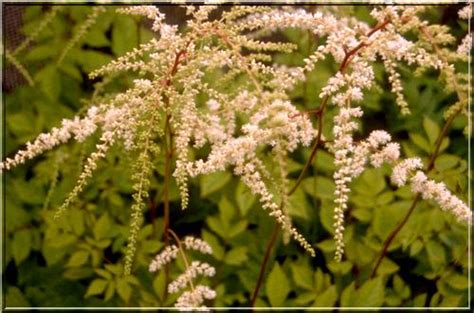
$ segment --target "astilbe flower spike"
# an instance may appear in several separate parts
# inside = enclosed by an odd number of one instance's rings
[[[161,156],[160,143],[169,143],[176,159],[173,175],[179,187],[183,210],[189,205],[187,182],[193,177],[230,170],[258,197],[261,205],[309,254],[316,255],[313,246],[292,224],[286,186],[286,156],[301,146],[308,146],[318,137],[314,149],[318,149],[322,133],[314,129],[309,116],[300,112],[287,94],[306,78],[306,73],[314,70],[318,62],[330,56],[340,67],[319,93],[321,116],[327,105],[333,104],[335,112],[330,140],[325,144],[335,157],[335,223],[336,259],[341,261],[344,251],[344,213],[349,204],[350,184],[369,164],[377,168],[385,162],[393,167],[392,181],[398,186],[410,184],[412,191],[427,199],[431,199],[463,221],[471,222],[471,209],[440,183],[436,183],[421,171],[423,165],[419,159],[402,159],[399,146],[386,131],[378,130],[359,142],[353,141],[353,133],[359,129],[358,121],[363,115],[364,92],[375,85],[374,65],[381,59],[401,114],[410,114],[410,105],[404,97],[402,79],[398,66],[412,66],[421,70],[431,68],[443,74],[448,90],[455,92],[459,101],[445,112],[448,119],[460,113],[467,114],[467,78],[454,70],[453,62],[466,60],[470,41],[464,38],[456,52],[449,52],[445,46],[452,43],[454,38],[435,25],[430,25],[419,17],[426,7],[389,6],[372,10],[373,25],[350,18],[341,18],[324,10],[313,13],[294,7],[233,7],[218,19],[210,17],[216,6],[186,6],[187,21],[183,31],[178,31],[177,25],[167,25],[163,15],[156,6],[134,6],[119,9],[120,13],[139,15],[150,19],[156,37],[91,73],[90,78],[109,77],[123,73],[134,73],[139,77],[129,89],[94,103],[84,116],[63,120],[62,125],[40,135],[14,156],[0,163],[0,171],[8,170],[72,139],[82,142],[96,132],[101,132],[96,149],[87,159],[76,186],[56,213],[58,217],[78,197],[112,145],[122,145],[125,151],[138,154],[134,177],[134,199],[129,244],[126,259],[126,271],[131,272],[138,230],[142,222],[141,214],[154,164],[150,161]],[[264,41],[260,36],[284,28],[302,28],[321,40],[319,46],[298,66],[271,65],[272,52],[292,53],[297,47],[293,44]],[[178,305],[197,304],[216,296],[208,287],[197,286],[181,295]],[[179,247],[171,245],[149,265],[152,272],[178,256]],[[273,189],[274,180],[265,165],[265,158],[269,153],[282,167],[278,179],[284,185]],[[183,276],[180,282],[200,274],[210,276],[211,272],[205,263],[194,263]],[[184,247],[209,253],[208,246],[196,239],[185,239]],[[206,146],[209,152],[206,156],[196,157],[195,151]],[[221,73],[210,82],[208,76],[217,69]],[[469,9],[463,9],[459,16],[464,18],[470,14]],[[170,290],[176,291],[183,284],[177,282]],[[236,77],[245,77],[239,84],[234,83]],[[173,141],[164,137],[171,134]],[[164,122],[166,130],[159,128]]]

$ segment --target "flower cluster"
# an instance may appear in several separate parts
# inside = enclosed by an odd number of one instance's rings
[[[206,308],[203,304],[205,300],[211,300],[215,298],[216,292],[210,288],[204,285],[194,285],[193,281],[199,276],[207,277],[211,277],[215,275],[215,268],[207,263],[198,261],[193,261],[190,265],[185,250],[194,250],[206,254],[211,254],[212,250],[208,243],[198,238],[188,236],[181,242],[176,236],[177,245],[172,245],[166,246],[164,250],[154,258],[149,267],[149,272],[155,272],[160,269],[166,264],[177,258],[178,254],[181,254],[182,259],[186,267],[185,272],[179,275],[176,279],[169,283],[168,288],[168,293],[176,293],[188,287],[190,290],[184,291],[175,303],[175,307],[182,308]]]
[[[120,143],[127,152],[137,154],[133,177],[134,189],[130,235],[126,258],[126,272],[130,272],[151,174],[155,165],[152,161],[163,151],[166,159],[165,182],[174,177],[179,187],[183,210],[189,205],[188,184],[190,178],[230,170],[257,196],[263,209],[311,255],[315,254],[313,247],[292,224],[289,207],[287,156],[301,146],[308,146],[315,140],[315,149],[319,148],[320,139],[326,141],[322,134],[322,121],[329,104],[333,104],[335,113],[331,135],[326,145],[335,157],[335,223],[336,259],[340,260],[343,255],[344,213],[349,204],[350,184],[369,164],[377,168],[385,162],[394,167],[392,180],[397,187],[410,183],[413,191],[426,199],[432,199],[464,221],[471,221],[471,212],[463,202],[449,192],[443,184],[434,182],[419,170],[424,166],[419,159],[401,159],[400,146],[383,130],[372,131],[366,139],[356,142],[353,137],[363,113],[364,92],[376,85],[375,64],[382,64],[401,114],[410,114],[410,107],[403,94],[402,74],[398,70],[400,66],[408,66],[423,70],[429,68],[439,71],[449,90],[456,92],[459,101],[446,112],[447,119],[467,110],[467,76],[456,72],[453,63],[466,58],[472,39],[466,36],[455,53],[447,47],[455,43],[454,37],[443,27],[422,20],[421,15],[425,7],[386,6],[372,10],[374,25],[321,10],[313,12],[293,7],[259,7],[235,6],[224,12],[215,11],[216,6],[185,6],[187,18],[183,32],[175,25],[166,25],[164,16],[156,6],[134,6],[119,9],[121,13],[139,15],[149,19],[157,36],[90,74],[91,78],[104,77],[104,81],[124,72],[132,72],[138,77],[127,91],[105,97],[94,103],[83,117],[63,120],[61,126],[41,135],[14,156],[0,163],[0,170],[8,170],[72,139],[82,142],[100,129],[99,143],[87,159],[77,184],[58,211],[58,216],[75,200],[112,145]],[[317,131],[307,114],[302,114],[287,94],[327,57],[339,64],[338,70],[320,91],[319,126]],[[317,37],[317,48],[297,66],[271,64],[274,52],[290,53],[299,48],[294,44],[264,40],[269,33],[286,28],[299,28]],[[197,262],[188,266],[186,272],[170,285],[170,292],[176,292],[187,284],[192,288],[182,294],[176,305],[197,307],[206,299],[215,298],[215,292],[204,286],[193,286],[191,282],[197,275],[212,276],[214,272],[208,264]],[[179,246],[168,246],[150,263],[150,271],[155,271],[176,258],[184,248],[211,254],[210,246],[201,240],[189,237]],[[278,177],[273,177],[268,167],[269,158],[278,164]],[[458,13],[463,18],[470,16],[470,5]],[[97,9],[88,24],[102,11]]]

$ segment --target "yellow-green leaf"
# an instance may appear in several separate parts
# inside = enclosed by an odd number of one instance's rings
[[[279,265],[280,264],[276,263],[273,268],[268,277],[266,284],[266,293],[270,303],[272,307],[278,307],[282,305],[286,299],[290,291],[289,282],[287,277],[285,273]]]

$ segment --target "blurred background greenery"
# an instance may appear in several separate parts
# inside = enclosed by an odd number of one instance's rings
[[[165,295],[165,274],[150,274],[147,269],[152,258],[162,247],[163,213],[160,195],[163,179],[163,160],[155,160],[156,167],[139,242],[133,276],[122,277],[123,256],[127,238],[131,203],[130,163],[132,158],[112,149],[85,191],[60,221],[53,220],[52,215],[75,184],[85,158],[94,147],[94,139],[82,145],[71,143],[60,147],[3,175],[4,183],[4,252],[3,268],[4,304],[8,307],[171,306],[176,297]],[[369,277],[384,241],[406,213],[415,196],[407,188],[395,189],[389,182],[390,169],[369,169],[353,183],[345,235],[346,255],[342,263],[333,262],[333,156],[321,150],[308,176],[291,198],[291,215],[296,226],[318,250],[315,259],[307,255],[292,242],[287,243],[280,234],[271,256],[257,306],[362,306],[455,307],[468,305],[468,228],[430,202],[422,201],[391,246],[374,280]],[[123,75],[106,84],[88,79],[87,73],[153,37],[148,24],[137,18],[116,14],[112,6],[108,7],[59,63],[62,53],[94,8],[90,6],[55,6],[53,16],[51,6],[23,6],[5,5],[4,10],[4,47],[31,75],[32,86],[8,57],[4,67],[4,156],[10,156],[28,141],[60,124],[62,118],[70,118],[101,98],[101,89],[110,92],[122,90],[131,84],[134,75]],[[215,253],[206,260],[216,267],[217,275],[209,282],[218,294],[213,306],[248,306],[255,286],[266,246],[274,227],[274,220],[263,211],[248,189],[229,173],[219,173],[192,180],[189,209],[181,212],[176,185],[171,188],[172,199],[171,228],[181,236],[191,234],[202,237],[211,244]],[[367,92],[363,106],[365,111],[358,138],[364,138],[373,129],[386,129],[402,145],[404,156],[421,156],[426,161],[443,124],[443,108],[455,102],[456,96],[445,92],[436,72],[431,70],[414,77],[411,67],[401,67],[404,90],[412,115],[402,117],[398,112],[382,66],[375,66],[377,86]],[[467,172],[468,146],[463,130],[467,123],[466,117],[456,120],[431,173],[435,179],[446,182],[450,190],[467,202],[468,177]],[[331,58],[319,64],[290,95],[300,109],[319,107],[319,91],[337,70],[337,65]],[[316,40],[306,31],[287,29],[278,34],[278,39],[295,43],[299,46],[297,53],[273,55],[274,62],[291,65],[303,65],[303,59],[316,48]],[[467,30],[467,23],[458,22],[456,15],[459,6],[437,6],[428,10],[428,19],[450,26],[458,41]],[[369,6],[310,6],[309,10],[326,10],[351,14],[372,24]],[[290,176],[293,184],[309,154],[309,149],[300,149],[291,155]],[[181,23],[185,11],[175,6],[160,6],[170,24]],[[326,116],[324,134],[330,135],[334,113],[330,110]],[[30,36],[35,36],[26,48],[13,53]],[[184,265],[179,263],[172,273],[179,273]]]

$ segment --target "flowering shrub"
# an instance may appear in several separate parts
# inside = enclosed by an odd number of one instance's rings
[[[353,17],[340,7],[307,7],[235,6],[223,8],[205,5],[180,7],[184,22],[179,26],[168,23],[161,8],[153,6],[79,8],[85,11],[71,40],[58,53],[57,63],[32,77],[17,58],[23,46],[5,55],[31,85],[38,83],[47,101],[75,102],[75,97],[52,88],[51,80],[58,84],[57,68],[65,75],[82,81],[81,71],[90,71],[88,79],[97,81],[92,96],[74,117],[62,119],[33,140],[12,124],[8,124],[16,141],[29,140],[19,151],[8,155],[0,165],[1,171],[19,171],[15,168],[45,153],[49,157],[34,167],[39,176],[49,175],[51,162],[54,166],[52,182],[42,204],[45,224],[44,242],[33,249],[33,235],[13,235],[13,243],[20,240],[31,242],[28,252],[11,252],[18,267],[35,248],[41,251],[49,266],[63,261],[67,257],[65,277],[72,280],[93,279],[85,293],[86,298],[99,296],[111,302],[115,294],[127,305],[192,307],[240,305],[303,306],[463,306],[467,305],[467,228],[473,216],[466,202],[466,161],[454,153],[466,142],[462,134],[456,134],[456,146],[450,150],[450,129],[467,128],[469,76],[465,69],[470,51],[470,37],[456,38],[448,26],[428,22],[426,15],[439,9],[422,6],[391,6],[369,9],[370,22]],[[405,251],[421,265],[410,273],[436,282],[436,292],[421,290],[404,282],[413,280],[387,254],[395,249]],[[443,101],[439,102],[432,95],[422,97],[415,84],[412,72],[430,82]],[[64,15],[80,16],[74,7],[52,10],[39,24],[42,29]],[[372,126],[361,117],[383,111],[400,125],[386,125],[372,116]],[[88,47],[108,47],[108,28],[112,28],[112,49],[115,59]],[[208,254],[211,262],[189,261],[186,249]],[[459,10],[461,28],[470,17],[470,5]],[[272,233],[266,216],[254,211],[259,207],[277,222]],[[10,298],[26,298],[18,288],[11,287]],[[283,230],[277,261],[270,258]],[[198,275],[208,280],[209,285],[193,285]],[[144,34],[129,46],[126,35]],[[67,143],[72,139],[83,144],[80,151]],[[432,220],[424,232],[419,228],[427,216]],[[99,64],[83,64],[85,57],[99,59]],[[27,189],[35,180],[27,181],[14,188]],[[198,233],[204,240],[189,236],[182,241],[176,233],[184,236]],[[158,273],[153,282],[143,267]],[[77,172],[78,163],[81,169],[72,187],[70,177]],[[239,267],[239,273],[230,273],[226,266]],[[266,298],[262,297],[261,286],[266,280]],[[394,96],[380,92],[386,85]],[[275,264],[267,276],[268,262]],[[34,31],[28,40],[32,41],[39,33]],[[20,93],[11,103],[23,100]],[[70,189],[65,198],[58,192]],[[23,111],[12,115],[21,120]],[[286,275],[291,268],[293,283]],[[419,134],[421,122],[426,136]],[[291,294],[292,287],[304,291]],[[238,289],[232,282],[239,277]],[[402,124],[411,119],[412,126]]]

